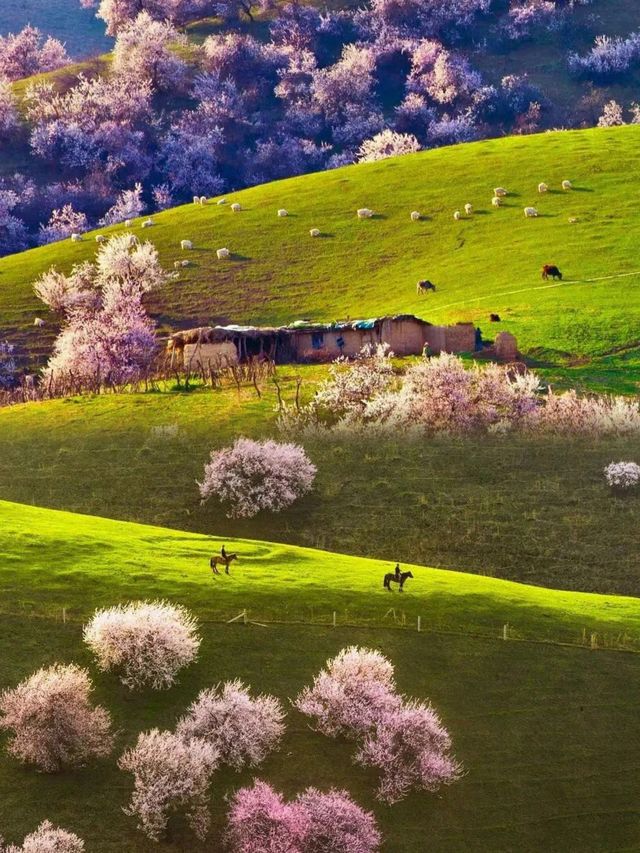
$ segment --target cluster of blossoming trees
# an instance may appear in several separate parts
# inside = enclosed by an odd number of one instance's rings
[[[572,390],[558,395],[548,388],[544,394],[538,376],[532,371],[520,372],[509,366],[492,363],[467,367],[458,356],[446,354],[414,363],[402,373],[394,369],[389,350],[381,347],[374,351],[365,350],[355,364],[340,360],[332,366],[329,378],[323,383],[312,401],[303,409],[283,412],[282,425],[286,430],[304,431],[329,430],[351,433],[360,429],[410,433],[418,435],[441,433],[459,434],[519,432],[566,435],[615,436],[640,434],[640,405],[633,399],[598,395],[581,396]]]
[[[293,3],[280,7],[271,22],[269,42],[233,31],[209,36],[201,47],[187,47],[177,27],[198,16],[217,13],[227,20],[252,15],[254,0],[90,0],[117,39],[109,74],[58,86],[43,80],[29,86],[21,112],[8,84],[1,81],[58,66],[66,60],[61,46],[31,29],[6,39],[4,59],[0,40],[0,149],[19,143],[28,148],[40,174],[56,172],[56,181],[44,184],[20,174],[0,180],[0,254],[17,251],[34,242],[50,242],[102,220],[108,210],[124,219],[128,213],[117,206],[119,194],[140,185],[137,210],[159,209],[188,198],[360,160],[365,161],[503,132],[534,130],[543,120],[548,101],[524,76],[507,76],[498,84],[488,84],[459,50],[472,44],[474,27],[480,19],[493,21],[493,42],[522,40],[541,28],[570,25],[569,4],[516,0],[497,10],[489,0],[371,0],[366,9],[321,12],[312,6]]]
[[[196,835],[203,839],[209,830],[209,790],[215,769],[224,765],[234,768],[256,767],[279,746],[285,730],[285,711],[280,701],[271,695],[255,695],[238,679],[201,691],[172,731],[152,730],[140,733],[135,744],[123,752],[118,767],[134,776],[134,790],[126,812],[135,817],[141,830],[154,841],[162,838],[171,813],[182,812]],[[351,646],[330,661],[293,704],[311,720],[314,728],[327,736],[354,739],[359,746],[354,761],[379,771],[378,799],[391,805],[414,789],[432,791],[459,778],[462,769],[450,755],[451,739],[432,707],[398,694],[392,664],[377,651]],[[92,684],[88,672],[74,665],[55,664],[36,673],[0,695],[0,726],[10,733],[7,749],[16,759],[52,774],[111,754],[115,740],[109,712],[91,701]],[[371,853],[379,849],[381,838],[373,815],[356,804],[346,791],[307,789],[289,802],[267,784],[256,779],[253,786],[236,791],[231,800],[225,842],[228,849],[240,853]],[[180,670],[195,660],[200,642],[196,622],[186,609],[164,602],[139,602],[96,612],[84,630],[84,638],[101,670],[116,672],[129,689],[170,688]],[[46,822],[19,847],[6,847],[6,853],[50,851],[76,853],[85,849],[81,839]],[[39,837],[49,839],[49,847],[36,844]]]

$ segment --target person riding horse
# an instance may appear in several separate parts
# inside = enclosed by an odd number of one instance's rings
[[[229,567],[232,561],[239,559],[236,553],[228,554],[224,545],[220,549],[220,556],[215,555],[210,558],[210,566],[214,574],[220,574],[217,567],[221,565],[225,567],[225,573],[229,575]]]

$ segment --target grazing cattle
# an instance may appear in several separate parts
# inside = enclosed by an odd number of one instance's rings
[[[542,269],[542,280],[548,280],[550,276],[554,280],[558,280],[562,281],[563,276],[559,268],[555,265],[549,265],[545,264]]]
[[[425,294],[430,291],[436,291],[436,287],[431,281],[427,280],[421,280],[417,282],[416,289],[418,295]]]
[[[490,322],[495,323],[501,322],[501,319],[499,315],[495,313],[491,313],[490,316]]]

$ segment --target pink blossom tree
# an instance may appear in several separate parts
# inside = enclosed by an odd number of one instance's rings
[[[133,690],[149,686],[155,689],[167,689],[175,683],[178,671],[195,660],[200,642],[194,617],[183,607],[160,601],[152,602],[136,602],[98,611],[84,628],[83,639],[94,654],[101,671],[118,671],[121,682]]]
[[[410,134],[403,134],[387,129],[372,138],[363,142],[358,151],[358,162],[372,162],[419,151],[421,146],[416,137]]]
[[[312,489],[317,469],[308,458],[303,448],[292,443],[279,443],[272,440],[256,441],[245,438],[238,438],[232,447],[212,452],[210,460],[205,467],[204,478],[198,484],[201,496],[204,502],[214,495],[229,507],[228,517],[252,517],[261,511],[280,512]]]
[[[82,212],[76,211],[70,203],[59,209],[54,209],[48,223],[40,226],[40,232],[38,242],[42,245],[61,240],[71,236],[74,233],[82,233],[87,231],[89,226],[86,215]]]
[[[155,90],[176,90],[181,86],[185,78],[187,65],[170,49],[178,45],[184,47],[187,43],[186,37],[178,31],[170,21],[155,21],[147,11],[143,11],[135,18],[125,24],[118,32],[113,54],[113,69],[115,73],[136,80],[149,80]]]
[[[435,791],[443,785],[454,783],[461,775],[461,766],[450,756],[451,738],[436,713],[431,706],[413,701],[405,701],[402,706],[380,716],[374,728],[366,734],[355,758],[357,763],[378,768],[381,774],[381,779],[377,793],[378,798],[384,802],[391,804],[403,799],[411,789]]]
[[[55,664],[50,667],[41,669],[15,687],[4,691],[0,696],[0,727],[11,732],[7,750],[22,763],[35,765],[39,770],[50,773],[85,764],[88,760],[109,755],[113,745],[110,716],[104,708],[91,705],[92,685],[87,671],[74,665]]]
[[[138,217],[145,211],[146,207],[145,203],[142,198],[143,189],[141,183],[136,183],[133,188],[122,191],[119,196],[115,204],[111,207],[100,221],[100,225],[107,226],[121,223],[128,219],[133,219]]]
[[[201,692],[178,723],[175,733],[184,739],[202,738],[212,745],[218,754],[220,763],[230,765],[239,771],[245,765],[254,767],[262,762],[268,753],[277,748],[284,732],[284,711],[280,702],[274,696],[264,695],[253,697],[241,681],[235,680]]]
[[[378,651],[353,646],[342,650],[335,658],[328,660],[325,666],[315,678],[312,686],[304,688],[295,701],[295,707],[302,713],[313,718],[313,725],[319,731],[331,737],[344,736],[354,738],[371,729],[379,718],[396,710],[401,704],[401,700],[396,694],[393,665]]]
[[[217,765],[218,758],[214,746],[202,740],[194,739],[187,741],[170,732],[155,729],[139,735],[136,745],[124,753],[118,763],[120,769],[134,774],[134,789],[131,800],[124,812],[139,819],[138,827],[150,838],[158,842],[165,831],[169,817],[173,812],[185,812],[188,823],[198,838],[202,839],[207,835],[210,819],[207,797],[212,774]]]
[[[50,821],[45,820],[38,826],[36,830],[25,837],[22,846],[12,845],[4,846],[0,837],[0,853],[84,853],[85,849],[84,841],[75,834],[54,826]]]
[[[0,78],[0,141],[11,137],[15,132],[19,126],[19,122],[16,99],[11,86],[9,82]]]
[[[326,793],[310,787],[288,803],[266,783],[256,780],[251,788],[243,788],[234,795],[228,817],[228,825],[225,838],[227,847],[234,853],[377,853],[382,840],[373,815],[365,811],[353,801],[347,792],[333,789]]]
[[[63,45],[58,41],[50,37],[45,38],[38,29],[28,25],[18,33],[0,37],[0,79],[5,78],[10,81],[16,80],[40,73],[54,70],[71,62]]]

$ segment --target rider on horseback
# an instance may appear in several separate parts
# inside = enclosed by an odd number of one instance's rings
[[[395,580],[399,583],[400,583],[401,577],[401,572],[400,568],[399,563],[396,563],[395,570]]]
[[[223,560],[227,563],[227,555],[224,544],[221,548],[221,555]]]

